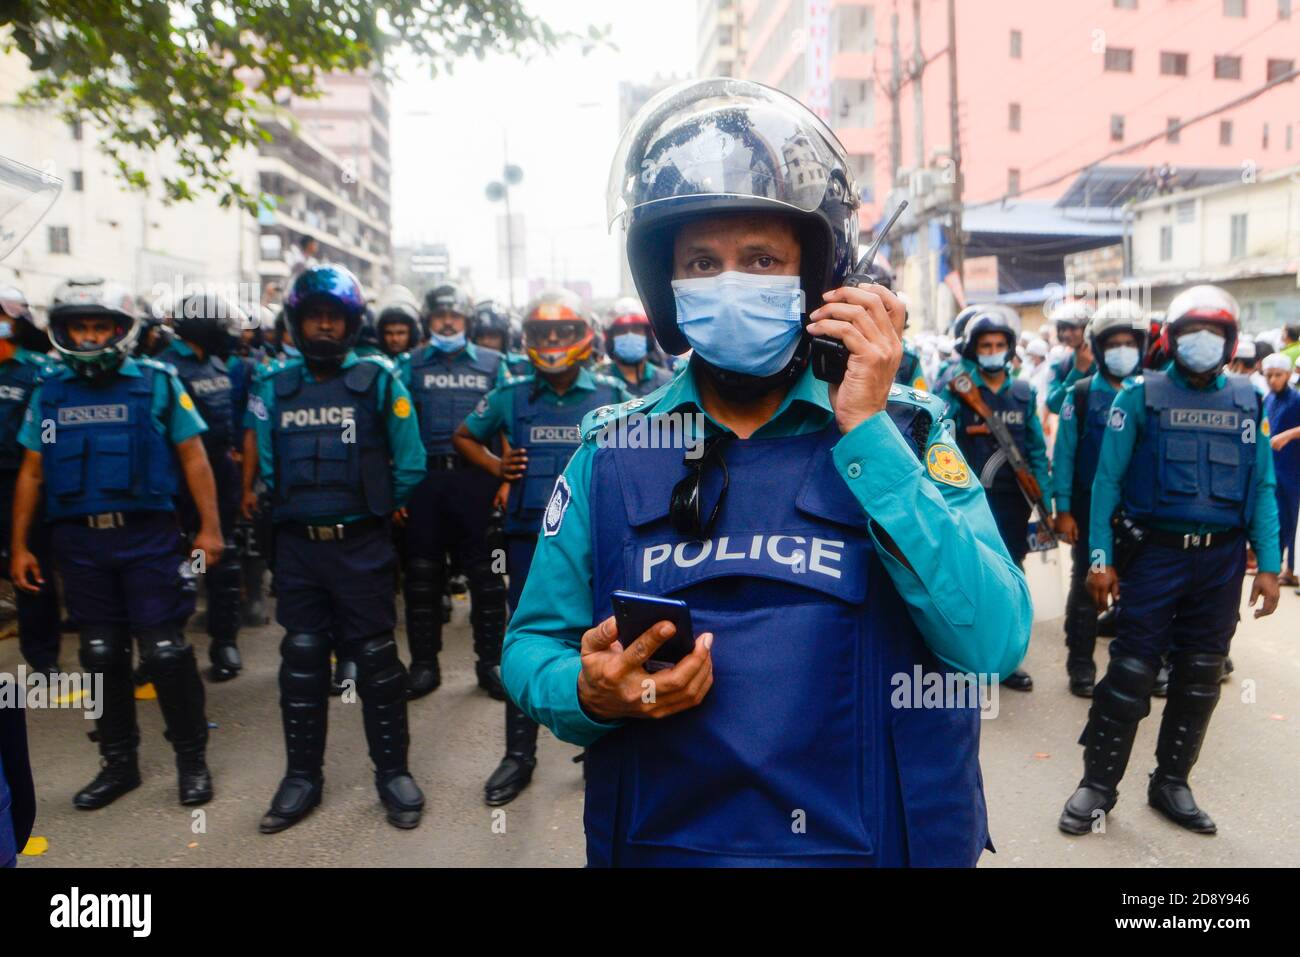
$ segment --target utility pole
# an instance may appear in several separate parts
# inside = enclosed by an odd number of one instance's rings
[[[901,151],[901,130],[900,99],[902,82],[901,67],[901,58],[897,4],[896,0],[891,16],[891,44],[892,62],[889,92],[891,109],[890,150],[891,162],[890,177],[891,183],[894,187],[898,186],[897,180],[898,172],[902,164]]]
[[[962,216],[962,194],[963,178],[961,156],[958,87],[958,72],[955,0],[947,0],[950,129],[953,176],[952,225],[949,239],[950,263],[959,278],[963,276],[964,256],[964,246]]]
[[[924,141],[925,137],[924,118],[924,103],[922,81],[925,64],[921,41],[921,0],[912,0],[912,10],[914,29],[914,50],[909,75],[913,89],[913,93],[916,146],[916,166],[921,169],[926,165]]]

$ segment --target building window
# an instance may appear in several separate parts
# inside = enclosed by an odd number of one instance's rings
[[[70,254],[70,243],[69,226],[49,226],[48,231],[48,245],[50,254]]]
[[[1231,215],[1231,238],[1230,257],[1235,258],[1245,257],[1246,251],[1247,213]]]
[[[1265,122],[1262,128],[1262,148],[1266,150],[1269,148],[1269,124]]]
[[[1022,56],[1022,34],[1020,30],[1012,29],[1010,32],[1010,54],[1011,58],[1020,59]]]
[[[1124,138],[1124,116],[1117,114],[1112,114],[1110,120],[1110,140],[1117,142],[1122,142]]]
[[[1228,120],[1222,120],[1219,125],[1219,143],[1223,146],[1232,146],[1232,121]]]
[[[1293,72],[1295,68],[1295,61],[1289,59],[1285,60],[1281,59],[1269,59],[1267,62],[1267,80],[1271,82]]]
[[[1176,144],[1180,142],[1180,119],[1177,117],[1169,117],[1167,120],[1167,129],[1166,138],[1169,143]]]
[[[1122,48],[1106,47],[1104,57],[1104,70],[1111,72],[1133,72],[1133,50],[1129,48]]]
[[[82,169],[71,170],[71,187],[74,192],[84,192],[84,177]]]
[[[1278,15],[1279,19],[1289,19],[1292,11],[1292,0],[1278,0]]]
[[[1172,259],[1172,248],[1173,230],[1172,226],[1165,225],[1160,227],[1159,242],[1160,246],[1159,255],[1160,261],[1165,262]]]
[[[875,154],[851,154],[849,158],[852,171],[858,187],[860,197],[864,203],[872,203],[875,199]]]
[[[1019,103],[1011,103],[1009,106],[1009,130],[1018,132],[1021,128],[1021,108]]]
[[[1113,0],[1113,4],[1115,8],[1124,9],[1137,9],[1138,5],[1137,0]]]
[[[1186,76],[1188,71],[1188,54],[1165,51],[1161,53],[1160,68],[1161,74],[1166,75]]]
[[[1241,79],[1241,60],[1240,56],[1223,55],[1214,57],[1214,75],[1216,79]]]
[[[869,52],[875,47],[874,8],[870,6],[839,6],[834,9],[832,24],[837,39],[836,48],[841,52]]]
[[[78,141],[82,140],[83,131],[82,130],[82,124],[79,118],[71,121],[69,125],[71,134],[74,141]]]
[[[1246,15],[1246,0],[1224,0],[1223,5],[1223,15],[1229,17],[1244,18]]]
[[[1285,148],[1288,152],[1292,149],[1293,143],[1293,127],[1291,124],[1287,124],[1285,132]]]
[[[1176,221],[1181,224],[1188,224],[1194,222],[1195,218],[1195,202],[1191,200],[1187,200],[1179,202],[1175,206],[1175,211]]]
[[[1020,169],[1009,168],[1007,176],[1007,191],[1009,195],[1018,195],[1020,191]]]

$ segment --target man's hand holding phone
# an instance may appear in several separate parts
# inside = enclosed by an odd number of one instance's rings
[[[582,668],[578,680],[578,694],[581,706],[597,720],[612,720],[632,717],[663,718],[699,705],[713,683],[711,652],[712,634],[706,633],[696,638],[692,652],[670,668],[651,672],[644,667],[655,651],[675,634],[676,628],[671,622],[661,621],[625,646],[621,643],[615,618],[611,616],[584,634],[581,643]]]

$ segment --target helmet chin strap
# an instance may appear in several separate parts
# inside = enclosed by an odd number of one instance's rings
[[[803,336],[794,354],[783,368],[768,376],[755,376],[724,369],[712,364],[697,354],[692,359],[692,364],[697,366],[723,398],[732,401],[749,401],[791,384],[802,374],[807,365],[811,349],[810,338]]]

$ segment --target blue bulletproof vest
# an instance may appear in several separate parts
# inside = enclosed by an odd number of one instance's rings
[[[1203,391],[1177,386],[1166,373],[1147,371],[1143,377],[1146,412],[1145,429],[1126,474],[1123,489],[1123,506],[1131,518],[1245,529],[1253,515],[1256,442],[1268,440],[1259,433],[1259,399],[1246,376],[1227,376],[1228,384],[1222,389]]]
[[[471,360],[466,352],[452,359],[431,349],[425,349],[412,360],[410,368],[410,385],[417,412],[421,437],[428,455],[445,455],[455,451],[450,437],[474,410],[481,399],[495,386],[502,357],[500,353],[484,347],[476,347],[476,357]]]
[[[1090,499],[1092,483],[1098,467],[1101,447],[1108,421],[1110,408],[1116,396],[1115,391],[1091,389],[1093,377],[1088,377],[1075,386],[1074,416],[1084,416],[1082,426],[1078,422],[1062,425],[1080,429],[1075,458],[1072,495],[1072,501],[1084,502]],[[1086,404],[1082,408],[1077,400],[1081,392],[1087,395]]]
[[[983,424],[983,419],[961,403],[959,414],[958,444],[974,474],[978,476],[985,489],[991,491],[1013,491],[1019,488],[1006,456],[991,433],[968,434],[971,427]],[[1010,386],[996,395],[984,384],[979,385],[980,394],[991,410],[1005,422],[1011,435],[1020,449],[1024,450],[1030,406],[1031,388],[1026,380],[1012,378]]]
[[[272,441],[275,466],[273,522],[301,522],[359,514],[387,515],[395,508],[386,425],[375,394],[385,370],[372,361],[362,361],[325,382],[307,382],[299,365],[275,374],[275,406],[272,417]],[[346,423],[356,423],[350,431]]]
[[[512,386],[513,416],[511,431],[512,446],[526,448],[528,453],[527,469],[522,479],[512,485],[504,525],[507,534],[537,535],[541,519],[558,478],[580,444],[580,423],[587,412],[621,401],[622,395],[616,386],[601,377],[595,377],[595,389],[579,391],[582,400],[558,406],[548,400],[545,388],[529,378]]]
[[[823,431],[795,437],[734,441],[722,447],[731,480],[711,541],[687,541],[673,531],[668,517],[671,489],[687,472],[681,449],[597,449],[591,479],[594,622],[611,615],[610,593],[617,588],[681,599],[688,603],[695,633],[713,632],[714,685],[700,706],[661,721],[629,721],[588,748],[585,821],[590,865],[709,863],[974,865],[989,838],[978,756],[978,707],[892,707],[900,675],[908,682],[947,671],[927,648],[876,552],[865,514],[835,469],[830,452],[841,435],[833,423]],[[889,412],[915,451],[914,406],[890,403]]]
[[[40,366],[15,359],[0,366],[0,471],[9,471],[19,469],[24,451],[18,440],[18,436],[32,392],[44,372]]]
[[[203,435],[205,448],[212,450],[226,450],[233,444],[235,433],[235,383],[226,365],[214,355],[202,360],[192,353],[188,356],[169,348],[162,356],[163,360],[174,366],[179,377],[198,407],[198,411],[209,428]]]
[[[42,383],[40,390],[40,423],[54,422],[54,441],[42,443],[47,519],[53,520],[114,511],[172,511],[179,484],[179,466],[175,451],[165,436],[156,429],[151,412],[154,376],[168,374],[142,361],[136,361],[140,376],[113,375],[104,383],[92,384],[82,378],[53,378]]]

